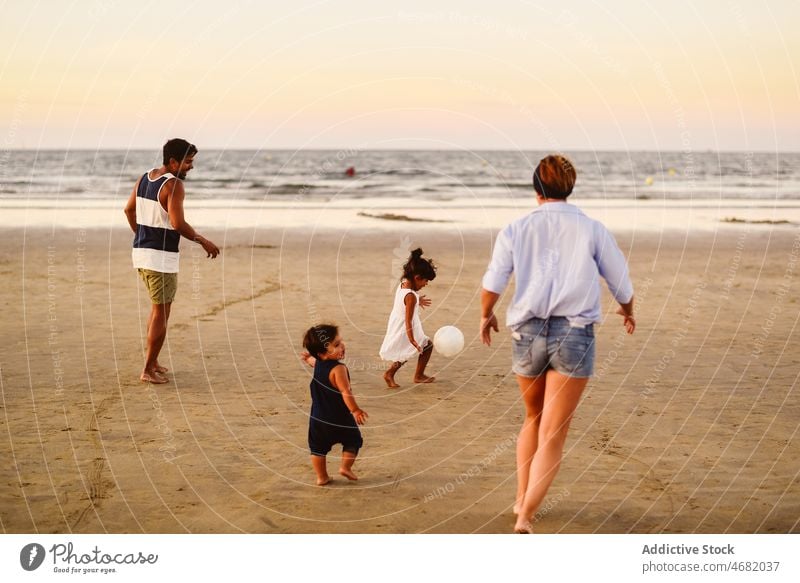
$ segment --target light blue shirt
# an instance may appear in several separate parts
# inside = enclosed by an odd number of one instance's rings
[[[482,283],[484,289],[499,294],[505,289],[513,272],[516,278],[515,294],[507,312],[507,326],[513,329],[534,317],[564,316],[576,327],[600,321],[600,275],[604,278],[613,297],[620,303],[629,303],[634,295],[625,258],[612,235],[601,223],[586,216],[579,208],[565,202],[548,202],[539,206],[532,212],[506,226],[497,237],[492,258]]]

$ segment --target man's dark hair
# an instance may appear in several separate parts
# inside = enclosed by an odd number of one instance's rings
[[[322,324],[311,327],[305,334],[303,340],[303,347],[313,356],[317,358],[326,353],[328,345],[335,339],[338,332],[338,326],[330,324]]]
[[[163,164],[168,166],[170,159],[174,159],[179,162],[183,161],[186,158],[196,154],[198,150],[196,146],[181,138],[175,138],[167,141],[163,147]]]

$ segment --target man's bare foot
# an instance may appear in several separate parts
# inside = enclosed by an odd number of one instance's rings
[[[435,381],[435,377],[431,377],[423,375],[423,376],[419,377],[415,376],[413,380],[416,384],[432,383]]]
[[[397,388],[401,386],[395,382],[394,375],[395,374],[390,374],[389,372],[385,372],[383,376],[384,379],[387,384],[388,388]]]
[[[349,470],[342,468],[340,468],[339,473],[343,476],[352,481],[358,480],[358,477],[351,471],[353,470]]]
[[[158,374],[162,375],[170,370],[168,368],[163,366],[158,363],[156,363],[154,367],[155,372],[160,373]]]
[[[317,478],[317,482],[316,482],[318,486],[324,486],[332,482],[332,478],[329,477],[331,476],[326,476],[322,478]]]
[[[518,520],[514,528],[514,534],[533,534],[533,529],[531,523],[528,521],[522,521]]]
[[[167,378],[161,376],[155,371],[146,371],[146,370],[141,373],[140,380],[143,382],[154,384],[164,384],[169,382]]]

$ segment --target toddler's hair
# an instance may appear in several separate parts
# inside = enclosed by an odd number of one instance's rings
[[[403,279],[413,280],[414,276],[418,276],[429,281],[435,279],[436,275],[436,267],[433,262],[433,260],[422,258],[423,252],[421,248],[413,250],[407,262],[403,267]]]
[[[313,357],[319,357],[327,352],[328,344],[333,341],[338,333],[338,326],[331,324],[319,324],[308,329],[303,338],[303,346]]]

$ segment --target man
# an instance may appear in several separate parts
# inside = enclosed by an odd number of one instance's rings
[[[185,194],[183,181],[192,167],[197,148],[185,140],[177,138],[167,141],[163,148],[163,165],[146,173],[136,182],[125,208],[126,217],[135,235],[132,254],[133,266],[138,269],[153,303],[147,329],[147,350],[144,368],[140,377],[140,381],[158,384],[168,383],[168,379],[163,375],[169,370],[159,364],[158,357],[165,339],[170,310],[177,288],[177,276],[179,264],[179,242],[181,236],[200,244],[207,253],[207,257],[214,258],[221,252],[217,246],[197,233],[184,219],[183,205]]]

